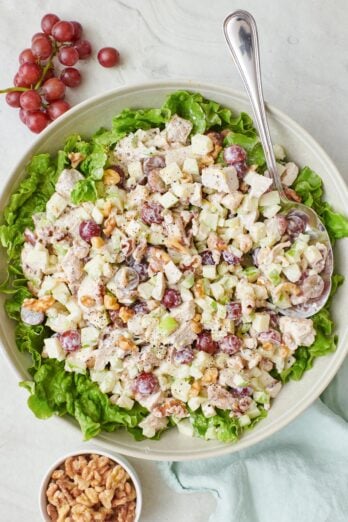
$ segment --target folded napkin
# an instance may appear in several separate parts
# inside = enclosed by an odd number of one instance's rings
[[[315,402],[306,412],[288,426],[263,442],[245,450],[222,457],[198,461],[161,463],[160,467],[163,475],[170,486],[180,492],[209,491],[214,495],[217,501],[216,511],[208,518],[210,522],[348,522],[348,359],[338,374],[320,399]]]

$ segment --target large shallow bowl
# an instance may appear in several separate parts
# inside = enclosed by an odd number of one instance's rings
[[[185,460],[211,457],[237,451],[252,445],[268,437],[285,426],[299,415],[316,399],[329,383],[343,361],[347,351],[348,323],[345,316],[348,308],[348,293],[341,290],[334,301],[333,312],[339,336],[339,342],[336,352],[315,361],[314,368],[306,373],[300,382],[291,382],[286,385],[274,403],[268,417],[249,432],[236,444],[228,445],[213,441],[206,441],[181,435],[174,429],[166,433],[160,441],[149,441],[135,442],[130,435],[121,431],[114,433],[104,433],[94,441],[104,447],[139,458],[162,460]],[[215,100],[237,111],[251,111],[246,97],[227,88],[198,83],[167,81],[137,85],[118,89],[93,98],[75,107],[44,131],[19,162],[11,175],[0,200],[0,210],[4,207],[11,192],[23,176],[25,166],[34,153],[45,152],[55,152],[63,142],[65,137],[72,133],[91,134],[101,126],[109,126],[112,117],[126,107],[159,107],[168,94],[178,89],[189,89],[201,92],[205,96]],[[272,136],[274,141],[285,146],[289,156],[302,166],[308,164],[321,175],[325,183],[327,198],[338,211],[347,212],[348,191],[335,166],[323,150],[308,133],[288,117],[276,109],[269,108],[269,117]],[[0,337],[6,359],[15,370],[18,379],[28,378],[27,368],[28,360],[26,356],[18,352],[14,340],[14,323],[8,319],[0,304]],[[348,274],[348,269],[344,262],[348,255],[348,246],[346,241],[341,241],[335,248],[336,266],[341,273]],[[73,429],[78,429],[77,424],[71,419],[61,418],[62,430],[69,426]]]

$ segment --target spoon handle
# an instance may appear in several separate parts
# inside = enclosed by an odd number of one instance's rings
[[[225,37],[250,99],[256,123],[263,148],[269,173],[273,180],[275,187],[278,191],[282,199],[286,200],[276,163],[266,115],[262,89],[260,67],[258,36],[256,24],[255,20],[249,12],[242,10],[238,10],[228,16],[224,22],[224,31]]]

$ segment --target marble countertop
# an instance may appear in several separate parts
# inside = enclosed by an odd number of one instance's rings
[[[101,0],[97,4],[92,0],[18,0],[0,0],[0,32],[1,88],[9,86],[16,71],[18,53],[30,44],[31,35],[40,30],[40,18],[47,12],[56,12],[61,18],[77,19],[84,25],[86,37],[94,43],[95,49],[109,45],[117,47],[122,55],[122,65],[116,69],[104,69],[99,66],[95,57],[82,65],[83,85],[69,96],[72,103],[77,103],[95,94],[133,82],[160,79],[186,79],[206,81],[241,89],[241,83],[224,43],[221,26],[225,15],[237,8],[249,9],[254,15],[259,26],[265,98],[292,117],[314,136],[330,155],[347,180],[346,161],[346,120],[348,112],[348,62],[345,50],[348,46],[348,13],[345,0],[329,3],[324,0],[307,0],[300,6],[290,0],[241,0],[237,2],[228,0]],[[52,461],[64,453],[82,445],[79,432],[66,431],[59,420],[38,421],[25,406],[26,392],[18,387],[15,376],[4,360],[0,359],[0,458],[2,473],[0,477],[0,520],[15,522],[37,522],[39,518],[37,498],[41,477]],[[179,495],[163,485],[154,462],[130,459],[139,473],[144,491],[143,522],[207,521],[214,508],[214,498],[207,493]],[[36,138],[19,122],[17,110],[10,109],[2,98],[0,104],[0,191],[18,158]]]

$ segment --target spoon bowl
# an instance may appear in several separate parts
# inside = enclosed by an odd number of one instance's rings
[[[302,302],[300,297],[290,308],[277,308],[278,312],[284,315],[300,318],[310,317],[319,311],[325,304],[330,294],[331,288],[331,278],[333,271],[333,254],[330,239],[327,231],[316,212],[311,208],[301,203],[289,199],[285,194],[278,170],[275,158],[265,110],[262,88],[260,66],[258,36],[256,22],[249,12],[242,10],[238,10],[227,17],[224,22],[224,34],[228,45],[249,96],[265,157],[269,175],[273,180],[274,189],[278,191],[282,210],[281,215],[298,225],[300,232],[309,235],[311,242],[318,242],[325,245],[327,253],[324,267],[320,274],[322,281],[316,280],[311,275],[313,285],[311,291],[313,297]]]

